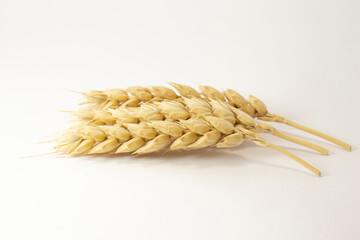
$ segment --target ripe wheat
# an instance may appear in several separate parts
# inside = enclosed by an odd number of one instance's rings
[[[294,123],[280,116],[268,113],[266,106],[257,98],[250,96],[249,101],[233,90],[227,90],[222,93],[216,89],[209,86],[200,86],[201,93],[188,86],[174,83],[170,83],[181,95],[177,95],[171,88],[158,86],[146,87],[132,87],[125,89],[111,89],[104,91],[93,91],[82,94],[86,100],[80,104],[89,104],[85,108],[71,112],[75,118],[74,122],[70,129],[57,139],[56,152],[63,152],[75,156],[104,153],[111,154],[123,153],[146,154],[162,150],[197,149],[213,146],[221,148],[235,147],[242,144],[244,140],[249,140],[260,146],[268,147],[287,155],[320,177],[320,171],[288,151],[267,141],[256,133],[269,133],[273,135],[313,149],[323,154],[328,154],[328,150],[310,142],[290,136],[265,123],[258,123],[254,118],[269,121],[281,122],[304,130],[329,140],[350,150],[350,146],[334,138]]]
[[[209,102],[211,99],[223,101],[243,111],[249,115],[255,118],[266,121],[283,123],[307,132],[332,142],[340,146],[349,151],[351,150],[351,146],[333,137],[307,127],[301,125],[276,114],[269,113],[265,104],[259,99],[250,95],[248,100],[234,90],[230,89],[223,91],[223,93],[212,87],[208,86],[200,86],[201,94],[193,88],[188,86],[174,83],[169,83],[184,97],[190,98],[194,97],[202,99]],[[87,100],[83,103],[90,103],[91,108],[96,109],[116,108],[120,106],[135,107],[140,105],[142,101],[157,101],[165,99],[174,100],[179,98],[174,91],[169,88],[157,86],[158,87],[132,87],[124,90],[118,89],[110,89],[106,91],[92,91],[88,93],[82,93]],[[138,92],[134,91],[135,88]]]

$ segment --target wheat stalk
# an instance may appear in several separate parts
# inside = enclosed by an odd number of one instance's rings
[[[83,93],[88,107],[71,113],[78,118],[71,131],[65,133],[57,139],[56,152],[64,152],[75,156],[88,154],[105,153],[121,153],[130,152],[134,154],[145,154],[168,148],[172,150],[181,149],[198,149],[216,145],[219,148],[239,146],[244,140],[249,140],[258,145],[274,149],[292,158],[316,174],[320,176],[320,171],[284,149],[270,143],[256,134],[259,132],[268,133],[311,148],[326,155],[328,150],[309,142],[289,136],[264,123],[259,124],[236,104],[233,90],[229,90],[223,95],[218,91],[210,87],[199,87],[205,97],[201,97],[200,93],[189,87],[172,83],[182,96],[178,96],[175,92],[168,88],[162,87],[151,87],[147,88],[137,87],[128,88],[127,90],[115,89],[104,91],[92,91],[88,93]],[[248,102],[246,106],[252,106]]]
[[[208,86],[199,86],[201,93],[200,93],[193,88],[188,86],[174,83],[170,83],[179,93],[181,96],[189,98],[194,97],[207,101],[211,101],[211,99],[223,101],[243,111],[253,117],[266,121],[283,123],[315,135],[338,145],[351,152],[351,146],[335,138],[328,135],[296,123],[279,115],[269,113],[264,103],[259,99],[250,95],[248,100],[234,90],[230,89],[223,91],[223,93],[212,87]],[[145,101],[157,101],[165,99],[174,100],[178,99],[179,97],[174,91],[169,88],[160,86],[146,87],[131,87],[127,89],[110,89],[106,91],[92,91],[88,93],[82,93],[87,100],[82,103],[90,103],[90,109],[98,109],[115,108],[120,106],[129,107],[135,107]]]
[[[305,162],[299,158],[280,147],[270,143],[259,136],[254,132],[245,128],[240,124],[233,125],[226,120],[211,116],[206,116],[206,120],[200,119],[181,120],[181,124],[169,121],[153,121],[148,123],[126,124],[122,127],[117,124],[112,126],[102,125],[97,126],[83,125],[76,131],[66,132],[58,139],[57,144],[58,152],[65,152],[74,156],[86,154],[107,153],[123,153],[132,152],[135,154],[145,154],[161,150],[169,146],[169,150],[184,149],[199,149],[215,145],[220,148],[238,146],[246,139],[251,141],[258,145],[271,148],[289,156],[316,174],[320,176],[320,171]]]
[[[256,133],[268,133],[281,138],[313,149],[323,154],[328,154],[328,150],[310,142],[290,136],[263,122],[259,123],[254,118],[266,121],[272,121],[284,123],[306,131],[324,138],[350,150],[350,146],[336,139],[314,130],[302,126],[275,114],[270,114],[263,102],[252,96],[247,100],[234,90],[226,90],[221,92],[211,86],[199,86],[201,93],[188,86],[174,83],[170,83],[181,95],[177,95],[172,89],[160,86],[142,87],[137,86],[124,89],[109,89],[105,91],[99,91],[81,92],[86,100],[79,104],[88,104],[85,108],[70,113],[76,117],[70,129],[57,139],[56,152],[62,152],[75,156],[104,153],[110,154],[123,153],[144,154],[162,150],[197,149],[213,146],[221,148],[235,147],[247,140],[251,141],[257,145],[273,149],[290,157],[320,177],[320,171],[288,151],[267,141]]]
[[[194,98],[195,99],[182,98],[182,101],[186,104],[185,106],[179,102],[167,101],[156,102],[155,104],[144,104],[140,107],[111,109],[99,111],[100,110],[89,111],[82,110],[72,113],[81,120],[89,121],[87,123],[98,124],[114,124],[117,120],[120,124],[133,123],[138,123],[142,121],[163,120],[163,119],[175,121],[180,121],[180,123],[190,125],[186,122],[193,121],[194,123],[194,119],[182,121],[192,115],[196,117],[201,116],[205,117],[209,121],[217,121],[218,125],[227,126],[229,123],[234,124],[238,122],[244,125],[247,129],[251,129],[255,132],[266,132],[285,139],[311,148],[324,154],[329,153],[326,149],[306,141],[287,135],[264,123],[258,124],[254,119],[244,112],[229,105],[223,102],[212,100],[208,103],[203,100]],[[201,124],[201,121],[197,120],[197,124]],[[219,118],[218,119],[211,117],[212,115]]]

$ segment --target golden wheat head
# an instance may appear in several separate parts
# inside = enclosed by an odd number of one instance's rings
[[[281,116],[269,113],[265,104],[259,99],[251,95],[248,100],[234,90],[229,89],[222,92],[210,86],[199,86],[200,92],[191,87],[175,83],[169,83],[178,93],[168,87],[158,86],[151,86],[147,87],[135,86],[124,89],[110,89],[103,91],[93,91],[81,93],[86,100],[79,104],[87,104],[84,108],[70,112],[75,118],[69,129],[57,139],[56,152],[69,154],[73,156],[92,154],[117,154],[121,153],[144,154],[160,151],[185,150],[200,149],[208,147],[228,148],[238,146],[246,140],[250,141],[260,146],[271,148],[290,157],[320,177],[320,171],[298,157],[284,149],[267,141],[257,133],[267,133],[310,148],[323,154],[328,154],[328,150],[315,144],[286,134],[265,123],[256,120],[270,121],[284,123],[328,140],[348,150],[352,149],[350,145],[327,135],[293,122]]]

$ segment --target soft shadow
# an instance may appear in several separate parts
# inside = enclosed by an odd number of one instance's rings
[[[225,149],[209,148],[205,149],[187,151],[185,150],[180,150],[160,152],[143,155],[135,155],[130,157],[122,158],[125,154],[119,154],[107,156],[106,159],[113,161],[116,161],[120,164],[141,164],[144,166],[148,167],[160,165],[194,166],[198,168],[203,168],[223,166],[233,167],[236,166],[241,165],[245,162],[241,161],[243,157],[235,152],[230,152]]]
[[[250,158],[248,154],[254,152],[255,148],[260,148],[251,142],[245,142],[237,148],[222,149],[213,147],[204,149],[185,151],[187,150],[182,150],[159,152],[143,155],[137,155],[129,156],[129,154],[99,155],[92,155],[80,157],[84,160],[95,161],[100,163],[113,162],[123,165],[136,164],[140,164],[145,167],[153,167],[163,165],[186,167],[195,167],[201,169],[215,167],[232,167],[230,168],[241,166],[248,164],[258,164],[269,167],[275,168],[279,168],[292,171],[298,173],[309,175],[313,175],[305,169],[303,170],[298,170],[298,169],[280,165],[275,163],[265,162],[257,159],[265,159],[271,154],[276,154],[275,152],[269,149],[269,151],[256,151],[256,159]],[[247,149],[246,156],[242,154],[246,148]],[[285,156],[280,156],[279,157],[287,158]]]

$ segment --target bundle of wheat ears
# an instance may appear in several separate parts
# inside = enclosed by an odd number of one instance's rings
[[[140,87],[136,86],[125,89],[109,89],[105,91],[93,91],[81,93],[86,100],[80,104],[88,106],[77,111],[70,112],[75,118],[70,128],[57,139],[56,152],[77,156],[91,154],[118,154],[122,153],[145,154],[160,151],[179,150],[184,149],[189,150],[209,147],[228,148],[237,146],[248,140],[260,146],[271,148],[290,157],[317,175],[321,175],[320,171],[295,155],[280,147],[267,141],[257,133],[268,133],[284,139],[310,148],[323,154],[328,154],[328,150],[310,142],[283,133],[266,123],[256,121],[255,119],[266,121],[283,123],[310,133],[332,142],[350,151],[352,146],[325,134],[295,123],[281,116],[269,113],[264,103],[253,95],[247,100],[234,90],[228,90],[221,92],[211,86],[199,86],[200,92],[189,86],[173,83],[169,84],[176,89],[179,95],[171,89],[163,86]]]

